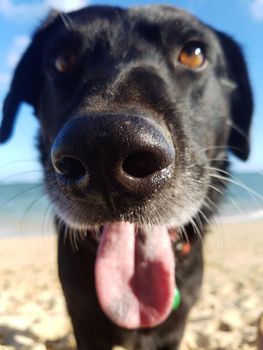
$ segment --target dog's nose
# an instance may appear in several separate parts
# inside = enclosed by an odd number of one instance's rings
[[[73,188],[86,195],[91,192],[103,193],[103,189],[118,195],[122,192],[143,196],[154,193],[171,177],[175,153],[173,145],[155,123],[145,118],[135,116],[119,115],[91,115],[70,120],[66,123],[57,136],[53,144],[51,154],[52,163],[56,173],[58,181],[67,189],[71,190]]]

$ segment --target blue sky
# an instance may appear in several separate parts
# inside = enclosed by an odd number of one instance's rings
[[[95,1],[79,0],[34,0],[0,0],[0,106],[1,106],[9,85],[14,67],[21,54],[30,41],[30,35],[47,12],[49,8],[54,7],[67,11],[90,4],[109,4],[123,6],[129,6],[153,3],[165,3],[184,8],[197,16],[205,22],[232,35],[243,47],[248,64],[255,98],[255,111],[251,135],[252,149],[249,161],[245,163],[239,162],[233,156],[233,168],[241,170],[252,170],[263,171],[263,0],[176,0],[172,1],[114,0]],[[13,138],[5,145],[0,146],[0,180],[3,184],[7,181],[20,181],[25,180],[30,181],[39,179],[40,173],[40,166],[36,163],[37,153],[34,146],[37,127],[37,123],[29,106],[22,106]]]

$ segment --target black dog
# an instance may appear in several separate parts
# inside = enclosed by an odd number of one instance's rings
[[[171,7],[151,6],[126,10],[119,8],[93,6],[66,15],[52,13],[34,36],[32,42],[17,67],[10,91],[5,101],[0,138],[3,143],[10,137],[19,104],[24,101],[34,106],[36,115],[40,123],[39,148],[44,169],[46,188],[55,208],[57,229],[64,238],[59,240],[58,256],[60,277],[79,349],[106,350],[118,345],[137,350],[174,350],[178,348],[189,310],[197,299],[202,277],[202,239],[204,227],[218,202],[224,184],[218,174],[227,169],[227,151],[231,150],[241,159],[246,160],[249,152],[248,135],[252,112],[252,95],[244,60],[238,45],[226,35],[210,28],[183,11]],[[172,311],[173,296],[176,285],[181,294],[181,301],[176,310]],[[70,243],[78,238],[76,250]]]

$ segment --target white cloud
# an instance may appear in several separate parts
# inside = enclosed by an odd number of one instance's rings
[[[29,44],[30,40],[30,39],[28,36],[22,35],[14,38],[10,49],[7,55],[6,60],[7,66],[12,69],[15,67],[22,53]]]
[[[57,9],[63,11],[71,11],[85,6],[88,4],[88,0],[44,0],[40,2],[36,3],[29,3],[25,0],[22,2],[16,3],[12,0],[0,0],[0,15],[10,19],[23,19],[23,20],[34,17],[40,17],[44,15],[50,8]]]
[[[263,20],[263,0],[252,0],[250,4],[250,12],[254,19],[259,20]]]
[[[83,0],[45,0],[44,2],[44,6],[48,8],[55,8],[64,11],[71,11],[87,6],[88,2],[89,1]]]

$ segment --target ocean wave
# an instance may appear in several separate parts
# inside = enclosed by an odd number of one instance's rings
[[[263,219],[263,209],[259,209],[259,210],[248,213],[236,214],[230,215],[220,214],[216,216],[215,217],[214,219],[220,223],[236,223],[245,222],[262,221]]]

